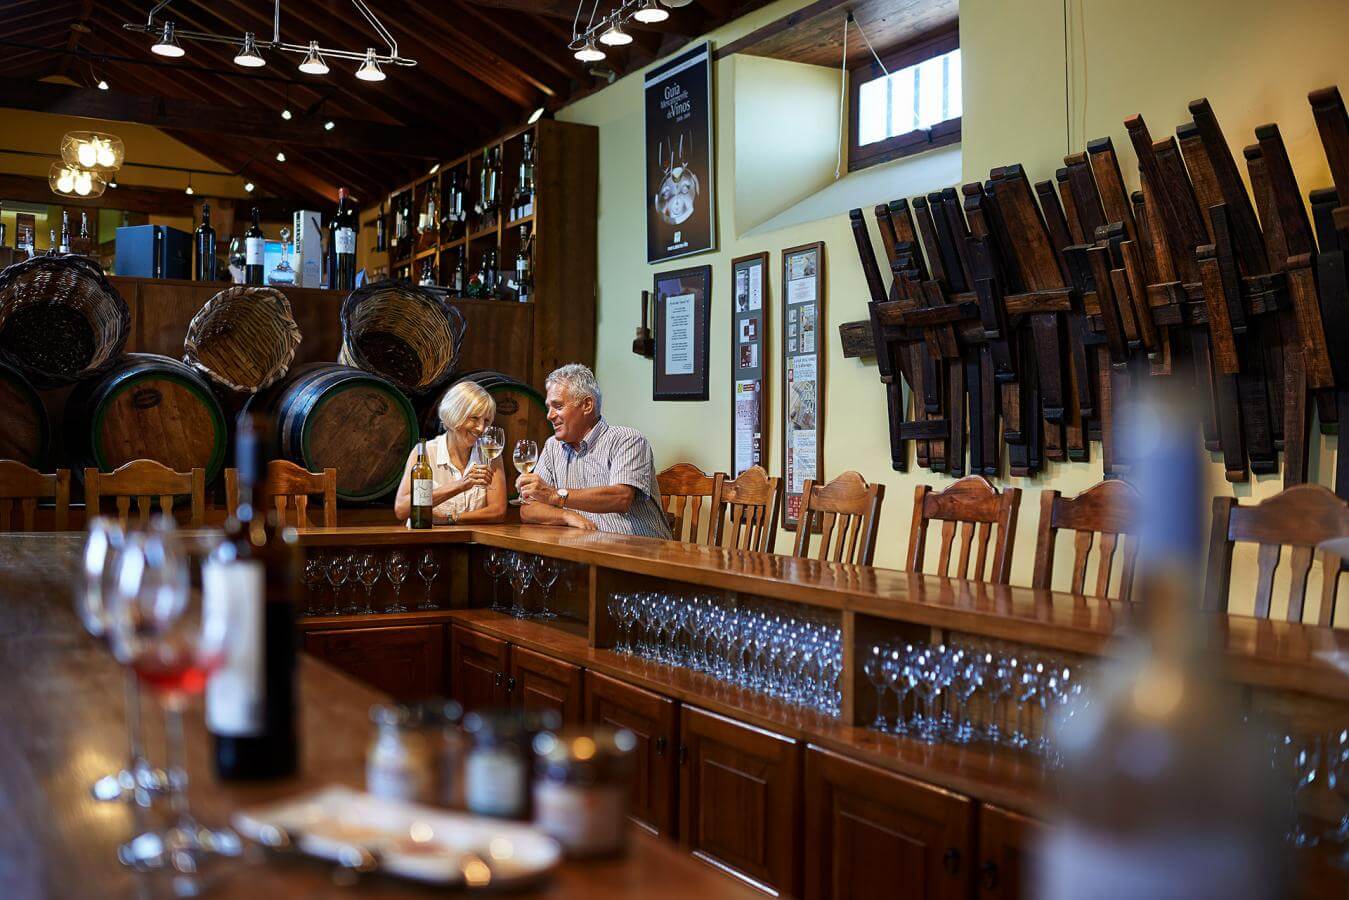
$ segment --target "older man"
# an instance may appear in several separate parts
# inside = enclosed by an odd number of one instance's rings
[[[555,431],[543,447],[534,473],[520,476],[515,484],[525,502],[520,508],[522,522],[561,525],[587,530],[670,539],[671,535],[661,504],[650,443],[635,429],[609,424],[601,415],[601,392],[592,370],[581,364],[568,364],[552,372],[546,379],[548,418]]]

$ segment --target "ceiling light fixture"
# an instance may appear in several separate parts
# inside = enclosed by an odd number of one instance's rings
[[[290,121],[292,118],[292,112],[288,109],[283,109],[281,112],[281,116],[283,120]]]
[[[527,121],[527,125],[533,125],[542,119],[546,111],[546,107],[541,106],[537,108],[532,112]]]
[[[328,131],[334,130],[335,126],[335,121],[329,120],[324,122],[324,129]]]
[[[151,48],[152,53],[166,57],[175,58],[185,56],[185,51],[178,42],[174,22],[166,22],[163,27],[159,38]]]
[[[693,0],[621,0],[611,12],[597,19],[598,3],[594,4],[589,20],[582,24],[581,16],[585,3],[581,0],[573,21],[572,38],[568,46],[576,59],[588,63],[597,62],[605,58],[604,52],[596,47],[597,43],[616,47],[632,44],[635,38],[623,27],[633,22],[643,26],[650,26],[669,20],[670,14],[667,8],[687,7]]]
[[[645,0],[642,4],[633,14],[634,19],[645,24],[656,24],[668,20],[670,16],[669,12],[658,4],[655,0]]]
[[[50,167],[48,180],[50,189],[60,196],[94,198],[103,195],[107,183],[103,175],[97,171],[68,165],[62,161],[54,161]]]
[[[125,147],[123,141],[117,136],[106,133],[85,131],[68,132],[62,137],[60,151],[63,162],[68,166],[107,171],[115,171],[122,165],[125,155]]]
[[[250,193],[255,190],[255,186],[253,182],[250,181],[245,183],[243,187],[245,191]]]
[[[326,75],[330,71],[320,52],[317,41],[310,41],[309,50],[305,58],[298,66],[299,71],[313,75]]]
[[[377,82],[385,80],[385,76],[378,63],[376,52],[373,48],[369,48],[364,61],[355,74],[356,78],[370,82]]]
[[[275,157],[276,161],[282,163],[286,162],[286,157],[284,152],[278,151]]]
[[[587,41],[585,44],[574,52],[574,57],[581,62],[597,62],[606,58],[607,54],[598,48],[593,41]]]
[[[106,80],[100,79],[97,84],[97,89],[106,91],[110,89],[108,84]]]
[[[633,37],[622,29],[621,22],[615,22],[610,28],[600,35],[599,39],[601,43],[611,46],[621,46],[629,44],[633,42]]]
[[[115,178],[113,178],[107,182],[107,187],[110,188],[115,189],[119,186]]]
[[[241,46],[233,60],[235,64],[245,67],[254,68],[266,66],[266,62],[257,48],[255,37],[252,32],[246,32]]]

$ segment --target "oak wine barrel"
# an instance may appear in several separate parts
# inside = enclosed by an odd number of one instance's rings
[[[46,409],[40,396],[26,378],[16,369],[0,364],[0,459],[10,459],[40,469],[46,460],[50,444],[50,424]]]
[[[461,374],[445,391],[462,381],[476,381],[493,397],[497,407],[495,425],[503,428],[506,440],[504,456],[508,459],[516,441],[527,438],[535,439],[540,448],[553,431],[547,420],[547,409],[543,393],[531,386],[500,372],[489,370],[476,370]],[[438,408],[444,392],[434,396],[422,414],[422,434],[429,439],[445,431],[438,417]]]
[[[213,481],[223,467],[229,442],[229,431],[222,407],[205,380],[183,362],[162,355],[133,353],[121,356],[106,372],[80,383],[67,400],[64,418],[67,453],[77,465],[88,465],[109,472],[134,459],[152,459],[180,472],[203,467],[208,484]]]
[[[294,368],[284,381],[249,401],[274,411],[280,455],[314,472],[329,467],[337,469],[337,496],[344,501],[363,502],[379,499],[397,487],[408,455],[417,440],[418,426],[415,410],[401,391],[391,381],[363,370],[332,363],[316,363]]]

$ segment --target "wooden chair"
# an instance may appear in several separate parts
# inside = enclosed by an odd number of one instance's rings
[[[778,478],[768,476],[763,468],[756,465],[745,470],[736,479],[723,481],[719,497],[714,506],[714,531],[712,543],[734,549],[773,553],[776,536],[779,511]]]
[[[1204,606],[1206,610],[1226,612],[1229,606],[1232,555],[1236,541],[1259,544],[1254,616],[1270,618],[1274,579],[1284,545],[1290,545],[1291,578],[1286,619],[1291,622],[1302,622],[1309,574],[1318,543],[1349,534],[1349,505],[1324,486],[1305,484],[1295,486],[1252,506],[1242,506],[1232,497],[1214,498]],[[1322,552],[1323,581],[1317,625],[1332,625],[1338,593],[1339,557]]]
[[[335,527],[337,523],[336,488],[336,468],[325,468],[321,473],[311,472],[287,460],[271,460],[267,468],[265,494],[272,499],[276,509],[279,524],[287,524],[287,507],[295,510],[293,526],[299,528],[313,527],[307,512],[310,496],[323,496],[323,527]],[[231,467],[225,470],[225,484],[227,511],[231,517],[237,509],[239,495],[237,469]]]
[[[803,486],[802,501],[792,556],[810,558],[810,539],[815,519],[821,521],[821,537],[817,555],[820,560],[866,565],[872,565],[877,535],[876,528],[885,486],[879,484],[870,484],[856,471],[846,471],[823,486],[816,485],[813,480],[807,480]]]
[[[160,512],[172,516],[174,497],[190,496],[190,527],[201,527],[204,523],[205,493],[205,472],[201,467],[185,473],[177,472],[153,460],[139,459],[127,463],[111,473],[103,473],[95,468],[86,468],[84,483],[87,513],[90,517],[100,514],[103,497],[114,497],[119,522],[124,528],[129,524],[131,499],[136,498],[139,526],[148,525],[153,501],[157,498]]]
[[[1119,600],[1129,600],[1137,551],[1137,489],[1122,480],[1105,480],[1071,498],[1065,498],[1057,490],[1044,490],[1041,495],[1041,512],[1038,525],[1032,584],[1034,588],[1051,589],[1056,546],[1059,529],[1074,531],[1074,564],[1069,589],[1073,594],[1084,594],[1089,555],[1099,533],[1099,540],[1095,585],[1091,596],[1107,597],[1117,548],[1123,543]],[[1125,541],[1120,541],[1123,535],[1133,536]]]
[[[709,475],[690,463],[679,463],[669,467],[658,474],[657,479],[664,511],[670,524],[674,539],[690,543],[711,543],[713,531],[711,515],[718,507],[718,500],[725,475],[721,473]],[[699,539],[704,497],[710,500],[705,534]]]
[[[929,522],[933,520],[943,521],[937,575],[1002,584],[1009,583],[1020,489],[1009,487],[1000,492],[982,475],[968,475],[942,491],[934,493],[929,485],[919,485],[916,491],[908,551],[909,571],[921,573]],[[961,524],[961,541],[957,566],[954,572],[949,571],[957,523]],[[984,574],[988,557],[988,549],[994,525],[998,531],[988,575]],[[977,526],[978,543],[971,570],[971,552]]]
[[[70,470],[58,468],[54,474],[44,474],[19,462],[0,459],[0,531],[35,531],[38,500],[52,499],[55,503],[54,530],[66,530],[68,526],[70,483]],[[15,524],[13,516],[17,512],[21,514],[21,521]]]

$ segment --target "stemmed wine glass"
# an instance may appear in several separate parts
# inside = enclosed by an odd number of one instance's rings
[[[509,580],[514,596],[514,601],[507,613],[517,618],[524,618],[528,617],[528,611],[523,604],[523,595],[529,584],[533,573],[533,561],[531,557],[521,554],[516,554],[511,560],[508,571]]]
[[[374,553],[365,553],[357,557],[355,569],[358,580],[364,588],[366,601],[363,607],[356,611],[361,614],[372,614],[374,611],[372,603],[373,589],[381,574],[381,565]]]
[[[303,580],[307,590],[307,601],[304,616],[316,616],[321,614],[315,599],[325,581],[324,567],[321,560],[316,556],[306,560],[303,572]]]
[[[161,516],[149,531],[128,536],[118,562],[114,598],[108,614],[108,634],[116,659],[133,670],[142,685],[151,689],[164,711],[168,763],[167,788],[174,820],[168,831],[143,833],[121,848],[119,855],[124,864],[152,869],[168,864],[185,875],[195,874],[203,857],[216,854],[233,856],[242,851],[238,836],[228,830],[211,830],[198,824],[189,810],[182,713],[191,698],[203,692],[209,676],[225,659],[236,639],[240,616],[231,607],[232,595],[216,596],[209,600],[190,586],[188,561],[176,539],[171,521]]]
[[[521,475],[527,475],[532,473],[537,463],[539,451],[538,445],[535,441],[527,439],[520,439],[515,445],[513,452],[512,461],[515,468]],[[528,501],[517,497],[510,501],[511,505],[519,506]]]
[[[534,616],[539,619],[549,620],[557,618],[557,613],[550,609],[549,600],[551,590],[561,574],[561,565],[557,560],[547,557],[537,557],[533,569],[533,579],[540,586],[542,593],[541,609]]]
[[[498,610],[502,608],[499,598],[498,584],[500,579],[507,574],[507,570],[509,555],[508,551],[497,549],[492,549],[487,553],[484,563],[484,569],[492,580],[492,598],[490,604],[491,609]]]
[[[394,586],[394,598],[391,604],[384,609],[386,613],[406,612],[408,608],[401,603],[401,587],[411,570],[411,564],[403,551],[395,550],[388,555],[384,568],[387,579]]]
[[[326,573],[328,581],[333,589],[333,610],[335,614],[340,614],[345,611],[341,605],[341,589],[348,579],[350,572],[347,558],[344,554],[338,553],[330,557],[326,565]]]
[[[494,425],[486,427],[478,439],[478,446],[481,457],[485,459],[490,469],[491,463],[501,456],[504,448],[505,439],[504,428]]]
[[[419,576],[424,580],[426,589],[424,600],[417,608],[424,610],[433,610],[439,608],[431,596],[432,583],[438,575],[440,568],[440,564],[433,550],[428,550],[421,556],[417,569]]]

